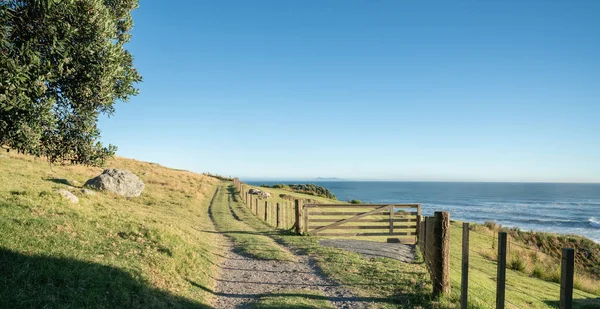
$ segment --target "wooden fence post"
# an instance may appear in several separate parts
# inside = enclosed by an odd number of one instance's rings
[[[391,204],[389,207],[389,234],[392,235],[394,231],[393,221],[394,217],[393,211],[394,213],[394,208]]]
[[[506,268],[506,254],[507,236],[507,232],[498,232],[498,254],[497,261],[498,259],[497,268],[497,282],[496,309],[505,309],[505,290]]]
[[[309,208],[303,205],[304,212],[304,216],[303,228],[303,233],[304,235],[308,235],[308,223],[309,225],[308,218],[309,220],[308,212]]]
[[[264,220],[267,224],[268,222],[268,201],[265,201],[264,216]]]
[[[468,309],[468,278],[469,256],[469,222],[463,222],[462,237],[462,259],[461,282],[461,309]]]
[[[425,219],[426,229],[426,233],[425,237],[426,241],[426,245],[425,252],[426,260],[432,283],[434,280],[434,269],[432,264],[431,264],[433,257],[432,255],[433,251],[433,242],[434,226],[434,222],[433,217],[426,217]]]
[[[417,215],[416,219],[417,219],[416,229],[415,244],[419,243],[418,242],[419,232],[421,219],[422,215],[421,210],[421,204],[418,204],[417,209]]]
[[[254,202],[255,209],[254,214],[257,216],[259,216],[259,211],[258,198],[255,198],[255,204]]]
[[[422,217],[419,213],[416,218],[416,232],[417,236],[416,237],[416,243],[420,248],[422,235],[421,234],[422,227],[421,225]]]
[[[562,248],[561,271],[561,278],[560,301],[560,309],[573,309],[573,288],[574,266],[574,248]]]
[[[281,222],[282,216],[281,216],[282,214],[280,204],[281,203],[276,203],[276,228],[278,228],[278,229],[282,227],[282,220]]]
[[[433,289],[433,296],[437,297],[441,295],[446,295],[450,293],[449,276],[450,257],[449,254],[449,240],[450,235],[449,216],[449,212],[435,212],[434,217],[434,233],[433,244],[434,250],[433,261],[434,277],[435,279]]]
[[[295,232],[299,235],[301,235],[303,231],[302,220],[302,211],[303,205],[302,200],[296,199],[295,200],[295,222],[294,224],[295,228]]]

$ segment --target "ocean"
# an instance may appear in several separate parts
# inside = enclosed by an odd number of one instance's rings
[[[423,215],[432,215],[434,211],[449,211],[451,219],[480,223],[487,221],[493,221],[507,227],[517,227],[523,230],[529,230],[582,235],[600,244],[600,184],[529,183],[478,183],[456,182],[408,182],[315,181],[309,182],[325,187],[334,193],[339,200],[357,199],[367,203],[421,203]],[[305,181],[249,181],[253,185],[283,183],[308,183]]]

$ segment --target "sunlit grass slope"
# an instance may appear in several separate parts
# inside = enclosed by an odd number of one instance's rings
[[[146,185],[141,197],[128,199],[111,194],[98,192],[94,195],[83,195],[79,187],[88,179],[101,173],[103,169],[78,166],[51,166],[43,160],[11,153],[0,156],[0,301],[8,308],[26,307],[69,308],[147,308],[178,307],[203,308],[210,302],[210,295],[198,286],[210,288],[213,284],[211,277],[219,260],[221,238],[214,234],[207,208],[219,180],[189,172],[169,169],[156,164],[115,157],[106,167],[127,169],[139,176]],[[79,203],[73,205],[54,191],[60,188],[67,189],[79,197]]]
[[[509,253],[507,257],[508,264],[506,272],[506,308],[557,308],[559,303],[560,291],[559,283],[542,280],[524,269],[520,270],[515,260],[525,258],[535,252],[542,259],[544,254],[536,251],[534,247],[529,247],[512,239],[509,248]],[[497,265],[496,261],[497,243],[496,231],[490,230],[483,226],[473,226],[470,235],[469,253],[470,257],[469,278],[469,302],[478,308],[494,308],[495,300]],[[450,257],[451,283],[454,288],[451,298],[457,302],[459,298],[461,274],[462,222],[451,222]],[[576,284],[574,294],[574,308],[600,308],[600,294],[594,293],[595,289],[590,286],[586,287],[581,285],[577,274],[575,278]],[[558,265],[556,271],[560,271],[560,265]]]

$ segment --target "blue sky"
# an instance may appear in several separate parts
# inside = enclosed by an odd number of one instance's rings
[[[127,103],[117,104],[115,116],[100,119],[104,142],[118,145],[118,155],[199,172],[207,171],[250,179],[311,179],[319,176],[352,179],[403,180],[600,182],[600,34],[600,1],[446,1],[422,3],[401,1],[177,1],[177,5],[142,0],[134,15],[135,27],[129,48],[143,77],[139,95]]]

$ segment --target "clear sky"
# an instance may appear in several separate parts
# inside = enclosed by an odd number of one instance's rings
[[[441,1],[437,2],[389,1],[179,1],[173,2],[142,0],[134,15],[135,27],[129,48],[143,77],[139,95],[126,104],[117,104],[115,116],[100,121],[104,142],[118,145],[119,155],[198,172],[206,171],[250,179],[311,179],[315,177],[391,180],[600,182],[600,1]]]

